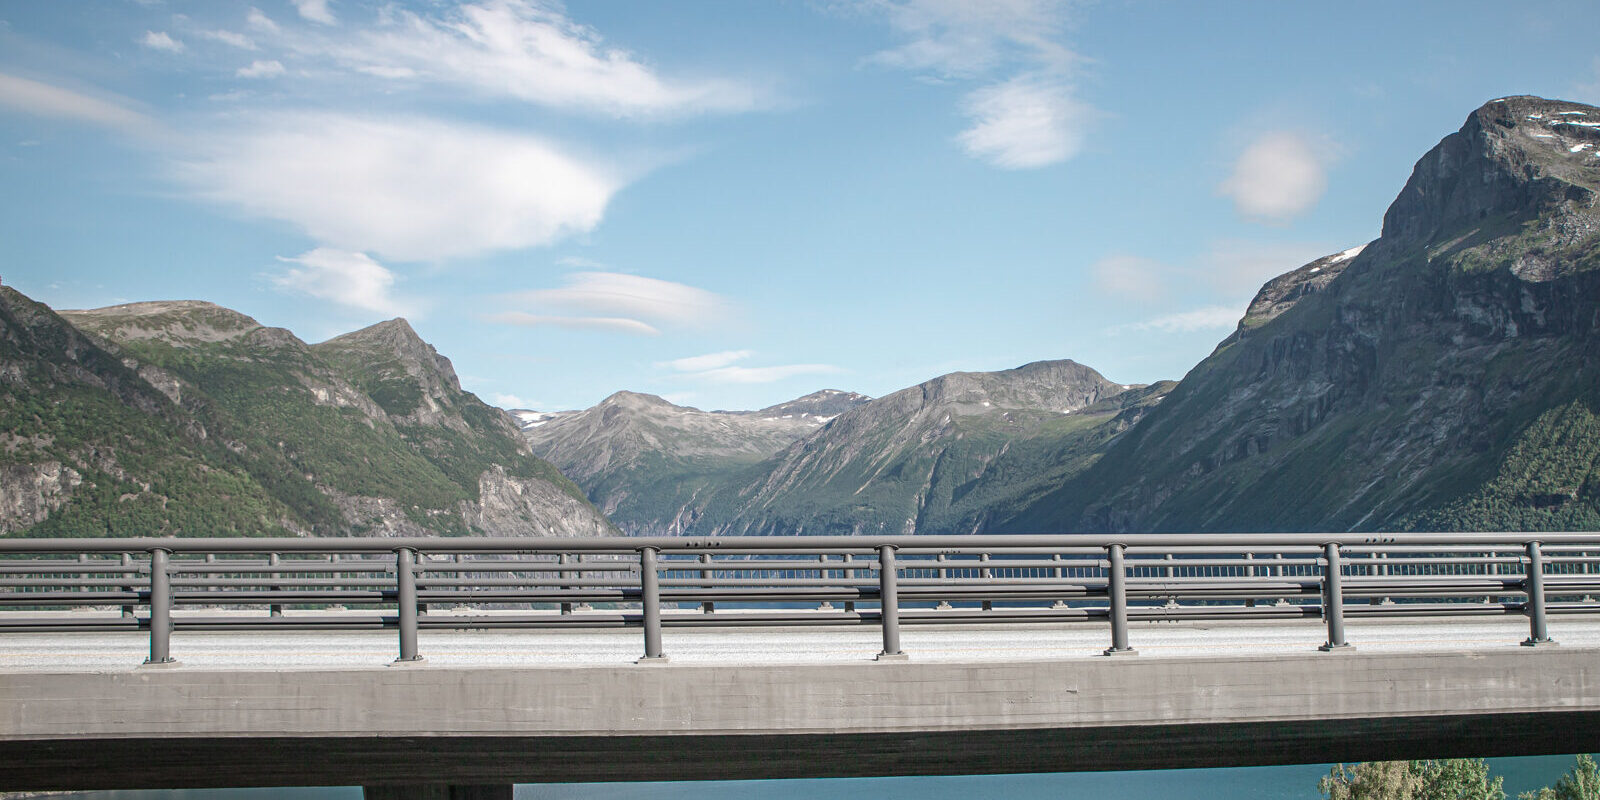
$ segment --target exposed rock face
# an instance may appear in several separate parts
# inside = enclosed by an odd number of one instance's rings
[[[1039,362],[995,373],[953,373],[846,410],[826,426],[753,469],[745,481],[717,491],[694,522],[690,532],[723,534],[776,533],[890,533],[963,532],[982,529],[987,523],[987,504],[1005,505],[1034,487],[1028,474],[1058,478],[1081,466],[1082,446],[1111,430],[1099,427],[1122,411],[1113,400],[1131,390],[1074,361]]]
[[[590,497],[620,528],[634,535],[682,533],[684,515],[710,491],[738,473],[824,425],[824,418],[814,412],[850,403],[832,396],[808,401],[785,414],[758,412],[709,412],[675,405],[653,395],[622,391],[587,410],[543,416],[523,431],[534,450],[579,483]]]
[[[1491,524],[1439,513],[1488,483],[1526,442],[1536,422],[1561,409],[1578,409],[1562,419],[1577,419],[1600,403],[1600,216],[1595,203],[1600,184],[1600,108],[1517,96],[1486,104],[1421,160],[1385,217],[1382,234],[1318,291],[1306,292],[1311,265],[1267,284],[1241,330],[1189,374],[1164,403],[1119,441],[1095,467],[1010,521],[1009,528],[1041,530],[1382,530],[1421,525]],[[1585,486],[1594,464],[1574,465],[1575,487]],[[1576,487],[1567,502],[1588,503]]]
[[[42,521],[52,512],[66,503],[75,489],[82,483],[82,476],[75,470],[56,461],[27,465],[0,465],[0,532],[24,529]]]
[[[0,289],[0,363],[13,378],[1,387],[6,438],[0,470],[7,493],[0,502],[0,531],[69,535],[254,535],[591,534],[616,532],[574,485],[533,455],[510,418],[462,390],[450,364],[401,320],[392,320],[314,347],[229,309],[198,302],[139,303],[57,315],[8,289]]]

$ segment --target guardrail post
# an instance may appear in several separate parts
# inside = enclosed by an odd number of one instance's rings
[[[169,573],[169,550],[159,548],[151,551],[149,595],[150,615],[149,619],[150,641],[150,654],[144,664],[148,666],[173,666],[179,663],[170,656],[170,638],[173,627],[171,612],[173,599]]]
[[[1544,564],[1540,543],[1535,540],[1526,544],[1527,562],[1527,571],[1524,585],[1527,596],[1526,608],[1530,622],[1530,637],[1521,643],[1525,646],[1539,646],[1557,644],[1548,634],[1545,600],[1543,568]]]
[[[1330,542],[1323,545],[1326,563],[1324,575],[1323,609],[1328,631],[1328,641],[1318,648],[1325,652],[1353,649],[1345,640],[1343,615],[1342,572],[1341,556],[1338,543]]]
[[[1254,578],[1256,575],[1256,555],[1251,552],[1246,552],[1245,557],[1245,578]],[[1256,598],[1252,597],[1245,597],[1245,608],[1254,608],[1256,605]]]
[[[819,569],[818,568],[819,581],[824,584],[828,583],[830,571],[827,566],[829,562],[828,556],[824,553],[818,555]],[[832,603],[825,599],[820,601],[817,610],[824,611],[833,609]]]
[[[276,592],[281,591],[281,587],[278,582],[282,579],[282,574],[274,571],[271,575],[272,584],[269,588],[269,592]],[[274,603],[269,605],[269,616],[274,617],[278,617],[282,616],[283,610],[281,604]],[[269,565],[275,567],[279,565],[281,561],[280,555],[275,552],[269,555]]]
[[[413,566],[417,554],[412,548],[400,548],[396,550],[397,609],[399,633],[399,656],[392,664],[415,664],[426,660],[418,655],[417,593]]]
[[[701,609],[703,613],[708,614],[714,613],[714,602],[710,601],[703,601],[701,605]],[[707,568],[703,568],[700,573],[701,579],[710,582],[713,578],[713,574],[711,569]],[[702,553],[699,557],[700,564],[708,565],[712,562],[712,557],[710,553]],[[709,589],[714,588],[708,584],[705,588]]]
[[[132,558],[130,553],[121,553],[120,563],[124,570],[122,577],[130,583],[122,586],[121,591],[129,593],[134,592],[135,588],[132,584],[135,574],[129,570],[132,564]],[[123,618],[135,618],[134,604],[121,605],[121,614]]]
[[[949,572],[948,568],[943,566],[948,560],[948,555],[944,553],[940,553],[936,555],[936,561],[941,565],[937,570],[937,577],[941,587],[947,584]],[[941,598],[936,605],[936,610],[949,610],[953,608],[946,598]]]
[[[1130,646],[1127,623],[1126,571],[1124,558],[1125,546],[1121,544],[1112,544],[1105,547],[1108,556],[1107,583],[1112,640],[1112,646],[1103,652],[1108,656],[1128,656],[1137,655],[1137,651]]]
[[[569,587],[567,581],[568,575],[568,571],[564,569],[559,569],[569,563],[569,555],[565,553],[560,553],[557,558],[557,582],[564,594]],[[560,603],[559,608],[560,614],[567,615],[571,614],[573,609],[573,604],[569,601]]]
[[[853,582],[855,575],[855,570],[848,566],[853,560],[853,555],[849,553],[845,553],[842,559],[846,566],[843,572],[844,579],[848,582]],[[846,601],[844,605],[845,612],[849,613],[855,611],[856,605],[853,601]]]
[[[636,663],[663,663],[668,660],[663,652],[661,626],[661,612],[658,567],[657,563],[658,549],[653,547],[640,548],[640,571],[642,616],[644,632],[644,656]]]
[[[907,656],[901,649],[899,632],[897,574],[894,546],[885,544],[878,547],[880,590],[880,614],[882,633],[883,651],[876,656],[877,661],[894,660],[906,660]]]
[[[992,578],[992,572],[991,568],[987,566],[991,559],[990,553],[981,553],[979,557],[980,564],[985,565],[980,567],[979,577],[983,579],[988,579]],[[981,604],[982,611],[992,611],[992,600],[988,599],[984,599]]]
[[[1059,565],[1063,562],[1062,554],[1058,553],[1054,553],[1051,558],[1052,562],[1057,565],[1053,569],[1053,576],[1058,582],[1064,578],[1064,568]],[[1068,606],[1064,599],[1058,598],[1051,605],[1051,609],[1066,609]]]

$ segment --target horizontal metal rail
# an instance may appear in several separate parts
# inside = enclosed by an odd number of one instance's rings
[[[884,658],[902,658],[898,629],[901,624],[1094,622],[1111,625],[1111,655],[1133,654],[1128,620],[1256,620],[1322,618],[1329,628],[1325,649],[1346,648],[1343,618],[1526,615],[1530,626],[1529,646],[1548,643],[1547,616],[1600,612],[1600,533],[1557,533],[1110,535],[648,538],[0,539],[0,632],[142,630],[151,635],[150,663],[169,663],[172,630],[398,630],[400,663],[418,661],[418,629],[636,627],[644,629],[646,661],[665,658],[662,627],[867,624],[882,627]],[[120,616],[62,615],[59,608],[119,609]]]

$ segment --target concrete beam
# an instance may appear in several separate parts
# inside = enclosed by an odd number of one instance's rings
[[[1252,658],[1074,659],[1040,662],[954,664],[907,662],[777,666],[695,665],[455,669],[429,666],[315,671],[159,670],[0,673],[0,785],[10,789],[158,788],[190,786],[529,782],[993,773],[1240,765],[1472,755],[1516,755],[1600,749],[1600,650],[1507,647],[1468,652],[1403,654],[1347,653]]]

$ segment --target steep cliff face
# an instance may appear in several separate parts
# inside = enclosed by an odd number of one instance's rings
[[[852,408],[821,429],[753,469],[743,480],[717,491],[690,527],[690,532],[719,534],[968,532],[983,529],[993,510],[1041,488],[1034,480],[1060,479],[1094,459],[1092,443],[1121,426],[1104,426],[1126,409],[1116,399],[1151,394],[1109,381],[1089,367],[1065,360],[1035,363],[994,373],[953,373]]]
[[[1595,205],[1600,186],[1600,108],[1518,96],[1488,103],[1423,158],[1384,219],[1382,236],[1344,263],[1342,271],[1315,291],[1297,291],[1323,259],[1267,285],[1245,324],[1089,471],[1007,522],[1008,528],[1131,530],[1301,530],[1494,525],[1465,511],[1476,496],[1482,507],[1530,502],[1492,487],[1512,462],[1545,463],[1552,454],[1552,419],[1580,419],[1600,405],[1600,213]],[[1518,516],[1521,526],[1558,525],[1592,503],[1594,461],[1566,465],[1570,487],[1544,513]]]
[[[739,473],[821,427],[826,420],[814,411],[841,406],[843,393],[813,396],[759,412],[709,412],[675,405],[655,396],[625,391],[614,394],[588,410],[555,414],[524,431],[535,452],[552,462],[584,488],[590,498],[623,530],[636,535],[681,533],[707,494]]]
[[[12,292],[0,297],[8,346],[0,357],[9,367],[6,452],[0,470],[6,501],[0,504],[0,530],[33,534],[98,535],[424,534],[575,535],[615,532],[572,483],[531,454],[511,418],[462,391],[450,365],[399,319],[315,347],[228,309],[201,302],[140,303],[58,315]]]

